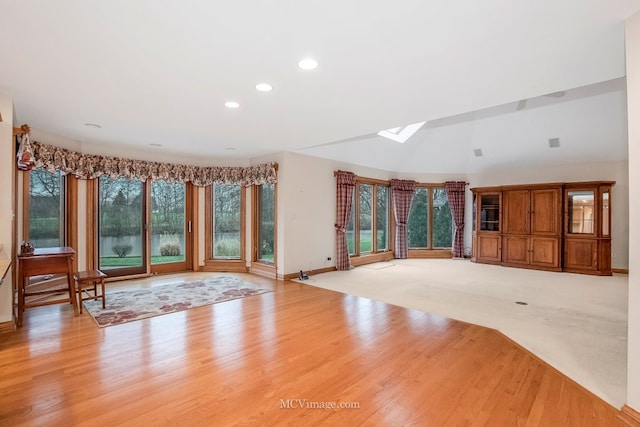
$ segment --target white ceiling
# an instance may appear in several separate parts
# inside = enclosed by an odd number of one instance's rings
[[[148,150],[156,143],[158,152],[219,160],[251,159],[289,150],[397,172],[475,172],[499,165],[527,165],[625,159],[627,155],[624,44],[624,20],[640,8],[640,0],[539,0],[530,2],[507,0],[431,0],[253,1],[215,2],[203,0],[163,1],[88,0],[0,0],[0,92],[13,98],[17,124],[27,123],[34,128],[88,144],[128,146],[135,150]],[[376,131],[428,120],[427,125],[403,145],[376,136]],[[314,56],[321,64],[315,71],[301,71],[295,64],[305,56]],[[271,93],[259,93],[253,87],[262,81],[274,85]],[[226,100],[237,100],[242,106],[235,111],[223,107]],[[560,138],[561,147],[549,149],[547,139]],[[472,149],[481,148],[485,156],[474,158]],[[541,96],[564,90],[563,97]],[[84,123],[100,123],[101,129],[87,127]],[[528,99],[524,109],[516,108],[522,99]]]

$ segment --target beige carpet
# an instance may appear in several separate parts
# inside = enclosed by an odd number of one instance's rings
[[[626,402],[627,310],[628,277],[624,275],[605,277],[539,271],[478,264],[465,260],[396,260],[359,267],[352,270],[313,275],[303,283],[432,313],[459,320],[497,329],[618,409]],[[527,306],[515,303],[526,302]]]

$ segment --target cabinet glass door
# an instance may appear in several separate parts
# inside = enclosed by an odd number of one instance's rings
[[[500,198],[499,194],[485,194],[480,196],[480,231],[499,231],[500,229],[499,217],[500,209]]]
[[[594,234],[594,191],[590,190],[575,190],[567,192],[568,212],[568,218],[567,231],[571,234]]]
[[[602,236],[607,237],[610,235],[610,203],[609,190],[605,189],[602,193],[602,199],[601,203],[602,213],[601,211],[602,219]]]

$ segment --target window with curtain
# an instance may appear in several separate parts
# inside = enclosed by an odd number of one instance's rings
[[[376,213],[375,230],[377,238],[376,239],[376,247],[377,251],[387,251],[389,248],[389,220],[390,216],[389,201],[389,186],[376,185]]]
[[[407,227],[408,229],[408,245],[409,249],[450,249],[452,245],[454,230],[451,211],[444,186],[430,186],[418,185],[414,192],[411,204]]]
[[[346,228],[347,242],[349,255],[364,255],[389,250],[389,210],[390,206],[389,199],[389,187],[375,182],[361,181],[355,187],[356,194],[355,201],[351,207],[351,213]]]

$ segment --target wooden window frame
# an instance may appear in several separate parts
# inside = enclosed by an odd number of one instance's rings
[[[428,246],[426,247],[414,248],[408,247],[408,258],[451,258],[452,254],[451,252],[452,248],[433,248],[434,226],[433,202],[434,190],[436,188],[445,188],[445,183],[416,183],[416,189],[425,188],[428,190],[429,209],[428,232]]]
[[[64,216],[63,223],[64,227],[63,236],[65,241],[63,246],[68,246],[78,251],[78,232],[77,228],[78,218],[78,207],[77,203],[78,187],[78,179],[72,175],[63,175],[64,179]],[[30,171],[19,171],[22,175],[22,240],[29,241],[30,207]],[[74,256],[73,265],[74,270],[78,270],[78,259]]]
[[[247,189],[241,186],[240,189],[241,218],[240,229],[240,259],[226,259],[213,257],[213,223],[214,219],[213,206],[213,185],[210,185],[205,188],[205,257],[203,271],[245,272],[249,271],[246,265],[246,248],[245,244],[246,238],[246,193]]]
[[[393,259],[393,254],[392,247],[395,240],[395,222],[392,213],[392,203],[390,183],[389,181],[360,177],[356,177],[356,185],[354,189],[353,211],[354,213],[354,245],[355,253],[350,255],[350,259],[353,266],[365,265],[366,264]],[[360,186],[364,184],[372,186],[372,238],[372,252],[360,253],[360,241],[359,237],[360,225]],[[377,249],[377,238],[373,238],[377,235],[377,208],[378,186],[383,186],[388,188],[387,195],[388,237],[387,248],[382,250]]]
[[[278,244],[277,246],[278,225],[277,217],[278,185],[273,183],[274,191],[273,201],[274,205],[274,249],[273,247],[274,257],[273,262],[268,262],[258,259],[258,252],[260,219],[259,215],[260,209],[260,205],[258,185],[252,186],[252,231],[251,235],[252,241],[251,260],[250,272],[259,275],[272,278],[277,278]]]

